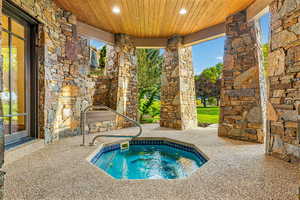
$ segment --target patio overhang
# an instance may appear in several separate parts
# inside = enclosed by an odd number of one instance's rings
[[[82,0],[71,1],[63,0],[56,0],[59,5],[65,9],[70,11],[75,14],[80,22],[78,24],[78,33],[87,37],[105,42],[109,44],[114,44],[114,34],[119,33],[127,34],[132,36],[134,45],[140,48],[161,48],[166,47],[168,38],[177,35],[183,36],[183,45],[188,46],[225,35],[225,19],[232,14],[246,9],[248,22],[268,11],[268,6],[271,0],[232,0],[229,5],[227,0],[223,0],[213,1],[209,0],[175,1],[166,0],[144,1],[133,0],[131,1],[106,0],[99,2],[95,0],[82,1]],[[120,9],[120,13],[113,13],[112,9],[116,7]],[[179,12],[182,8],[186,9],[186,14],[180,14]]]
[[[192,45],[201,42],[220,37],[225,35],[225,25],[226,24],[222,23],[221,24],[215,25],[206,29],[197,32],[192,34],[187,35],[183,37],[183,44],[186,46]],[[114,43],[114,34],[109,32],[104,31],[82,22],[78,22],[77,26],[78,34],[88,37],[91,39],[99,40],[111,45],[115,44]],[[139,48],[162,48],[166,47],[168,38],[167,37],[161,38],[147,38],[133,37],[132,39],[135,46]]]

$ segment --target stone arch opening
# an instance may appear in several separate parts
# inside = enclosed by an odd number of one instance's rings
[[[138,93],[138,120],[142,123],[155,123],[159,122],[160,118],[161,98],[161,84],[162,80],[161,77],[164,60],[164,49],[160,49],[156,48],[157,49],[145,48],[139,48],[136,50],[137,58],[137,77],[138,81],[137,85]]]
[[[222,37],[217,38],[197,44],[192,46],[193,59],[193,63],[195,71],[196,96],[197,110],[198,126],[202,127],[206,127],[212,124],[219,124],[219,104],[221,84],[221,79],[223,64],[224,48],[225,36],[220,36]]]

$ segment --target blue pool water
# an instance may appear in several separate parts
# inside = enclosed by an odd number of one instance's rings
[[[105,171],[113,177],[117,179],[170,179],[183,178],[188,176],[191,174],[206,162],[206,160],[195,153],[186,151],[181,149],[175,148],[165,145],[131,145],[129,149],[124,151],[117,149],[103,153],[97,159],[92,162],[100,168]]]

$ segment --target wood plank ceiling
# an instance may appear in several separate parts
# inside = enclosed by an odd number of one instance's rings
[[[243,10],[256,0],[55,0],[61,7],[74,13],[80,21],[109,32],[114,33],[125,33],[134,36],[144,38],[167,37],[177,34],[184,35],[190,34],[204,29],[220,23],[224,22],[227,16],[234,13]],[[120,13],[116,14],[112,12],[112,8],[116,6],[120,8]],[[185,15],[180,15],[179,12],[182,7],[188,11]]]

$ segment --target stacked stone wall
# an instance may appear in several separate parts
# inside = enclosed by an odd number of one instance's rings
[[[263,82],[264,76],[259,73],[263,73],[261,61],[262,62],[260,41],[260,30],[257,21],[247,22],[246,17],[246,11],[243,11],[226,18],[226,37],[224,61],[224,68],[222,73],[222,77],[220,105],[220,115],[219,136],[223,136],[243,140],[264,143],[263,120],[263,105],[260,93],[264,90],[264,85],[259,82]]]
[[[87,105],[91,104],[94,84],[92,80],[88,78],[89,49],[87,40],[78,36],[76,26],[76,17],[70,13],[58,7],[54,1],[50,0],[10,0],[16,5],[39,22],[37,29],[37,36],[35,43],[38,54],[36,58],[38,63],[38,94],[39,98],[38,103],[38,119],[39,133],[38,138],[45,138],[45,143],[50,143],[62,136],[75,135],[80,134],[80,113]],[[1,167],[4,161],[3,157],[4,153],[3,126],[0,129],[1,145],[1,155],[0,157]],[[4,180],[1,172],[0,177],[0,199],[3,199],[3,188]],[[2,0],[0,0],[0,18],[2,13]],[[2,79],[0,79],[0,93],[2,90]],[[0,107],[0,115],[2,115],[2,110]],[[1,66],[2,64],[2,55],[1,57]],[[0,122],[2,124],[2,118]]]
[[[103,105],[105,106],[110,107],[110,103],[109,99],[111,91],[111,84],[112,80],[110,77],[106,76],[99,76],[97,77],[93,77],[93,79],[95,83],[95,89],[93,97],[93,105]],[[89,124],[88,123],[88,127],[89,133],[96,133],[110,131],[116,129],[116,124],[115,120],[108,120],[110,121],[97,122]]]
[[[137,120],[138,106],[138,101],[137,97],[138,93],[137,88],[137,67],[136,50],[129,36],[122,34],[116,34],[115,37],[115,46],[108,46],[107,51],[107,56],[106,75],[111,78],[111,86],[109,100],[110,108],[117,110],[120,113],[124,114],[132,119]],[[122,128],[132,126],[131,122],[124,121],[124,119],[120,117],[117,117],[116,122],[118,128]]]
[[[268,138],[268,152],[283,159],[290,161],[299,160],[300,156],[299,136],[300,94],[300,1],[296,0],[274,0],[270,6],[271,18],[271,47],[269,56],[268,81],[269,90],[268,91],[268,115],[267,115],[270,127]]]
[[[177,129],[185,129],[194,128],[197,126],[195,86],[191,47],[183,47],[181,43],[183,39],[180,37],[174,37],[169,40],[169,45],[165,50],[164,63],[162,71],[161,90],[161,101],[160,124],[161,127],[165,127]]]
[[[111,90],[111,85],[112,79],[109,77],[105,76],[102,76],[98,77],[94,77],[93,79],[95,83],[95,90],[93,96],[93,105],[104,105],[110,107],[110,103],[109,98]]]
[[[58,7],[54,1],[46,0],[13,0],[14,3],[27,13],[39,21],[38,29],[39,31],[37,40],[38,52],[39,88],[39,138],[45,138],[46,144],[56,140],[61,136],[76,135],[80,133],[80,112],[88,105],[92,103],[92,99],[94,83],[88,76],[89,70],[89,50],[87,40],[78,36],[76,25],[77,22],[76,17],[69,12]]]
[[[180,87],[179,80],[178,49],[176,48],[169,48],[165,50],[164,59],[164,63],[162,71],[161,90],[161,101],[160,124],[161,127],[165,127],[177,129],[181,129],[181,121],[180,98],[180,93],[179,95]]]

